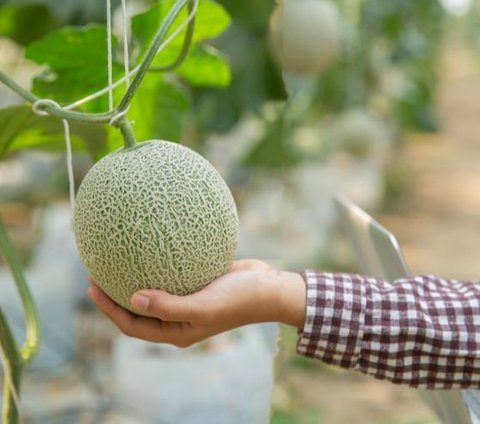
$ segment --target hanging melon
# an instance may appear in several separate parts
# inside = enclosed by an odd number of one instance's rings
[[[341,49],[342,37],[342,27],[339,13],[335,5],[327,0],[280,0],[272,16],[270,23],[270,28],[273,50],[284,70],[298,74],[311,74],[323,71],[336,59]]]

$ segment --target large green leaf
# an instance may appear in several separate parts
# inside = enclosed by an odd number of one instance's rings
[[[135,97],[131,105],[129,113],[129,118],[133,121],[136,135],[141,140],[156,138],[164,138],[169,140],[178,141],[180,138],[184,121],[188,110],[189,102],[188,98],[183,90],[175,82],[169,82],[161,75],[150,74],[146,77],[142,86]]]
[[[50,98],[60,102],[71,102],[104,88],[107,84],[106,33],[105,26],[95,24],[80,28],[67,27],[49,34],[44,38],[29,45],[26,50],[26,57],[39,64],[48,66],[48,70],[43,72],[34,79],[33,91],[40,96]],[[122,73],[123,68],[118,62],[114,61],[113,65],[114,79],[119,78]],[[102,102],[96,105],[95,109],[101,109],[105,110],[107,107],[105,97]],[[118,42],[114,37],[112,46],[116,49]]]
[[[207,45],[195,45],[191,50],[188,56],[182,65],[175,72],[193,86],[204,86],[225,87],[229,85],[231,81],[231,74],[229,66],[220,52],[216,49]],[[169,50],[158,56],[154,63],[157,66],[165,66],[175,60],[177,53],[172,49]]]
[[[16,106],[0,109],[0,159],[6,154],[15,150],[28,149],[37,149],[60,152],[65,151],[65,142],[63,125],[60,119],[52,117],[41,117],[34,114],[30,106]],[[94,159],[98,159],[107,153],[106,144],[106,132],[102,126],[90,124],[70,123],[72,146],[75,151],[87,151]]]
[[[205,86],[224,87],[230,84],[231,76],[229,67],[225,60],[213,47],[206,45],[204,41],[212,39],[221,34],[230,24],[230,17],[223,7],[211,0],[204,0],[199,3],[196,18],[195,31],[193,36],[192,47],[186,60],[175,72],[190,84],[194,86]],[[155,4],[147,11],[136,16],[132,20],[132,30],[135,38],[140,45],[139,50],[141,58],[145,52],[166,15],[175,2],[171,0],[162,0]],[[153,63],[154,66],[165,66],[175,61],[181,50],[186,30],[185,28],[166,48],[159,52]],[[169,35],[173,33],[188,16],[188,11],[185,7],[170,30]]]
[[[202,0],[199,4],[196,16],[195,32],[193,38],[193,42],[196,43],[214,38],[221,34],[230,24],[231,20],[229,15],[222,6],[212,0]],[[140,52],[144,54],[162,22],[175,2],[174,0],[161,0],[155,4],[147,11],[132,18],[132,30],[135,37],[141,46]],[[171,49],[177,52],[182,44],[186,29],[184,29],[172,42],[166,50]],[[170,36],[188,16],[188,10],[184,8],[169,31]]]

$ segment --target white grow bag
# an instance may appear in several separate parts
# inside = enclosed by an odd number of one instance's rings
[[[214,342],[217,347],[213,352],[201,352],[190,349],[183,350],[168,346],[149,343],[121,336],[116,340],[114,348],[114,375],[118,401],[132,411],[146,424],[246,424],[265,424],[269,422],[273,377],[274,338],[271,337],[271,328],[254,325],[237,330],[236,338],[231,338],[232,333],[217,336]]]

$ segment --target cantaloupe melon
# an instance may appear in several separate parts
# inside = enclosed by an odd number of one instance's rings
[[[272,44],[275,55],[279,60],[284,70],[298,74],[311,74],[323,71],[336,59],[340,52],[342,41],[342,27],[339,13],[334,3],[328,0],[279,0],[270,20],[270,29]]]
[[[208,161],[192,150],[174,143],[154,140],[140,144],[132,148],[120,150],[106,156],[90,169],[79,188],[74,209],[73,226],[80,257],[93,277],[107,294],[120,305],[132,311],[130,300],[133,293],[141,289],[160,289],[176,295],[187,295],[200,290],[229,270],[235,257],[238,243],[238,215],[232,195],[226,183]]]

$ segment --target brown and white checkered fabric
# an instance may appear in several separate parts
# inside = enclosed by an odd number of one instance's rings
[[[385,379],[397,384],[404,384],[414,387],[428,389],[480,388],[480,282],[468,282],[442,279],[434,276],[422,276],[400,279],[391,283],[379,279],[349,274],[316,273],[312,271],[302,273],[307,285],[307,305],[305,326],[299,333],[297,349],[300,354],[321,360],[329,364],[360,371],[380,379]]]

